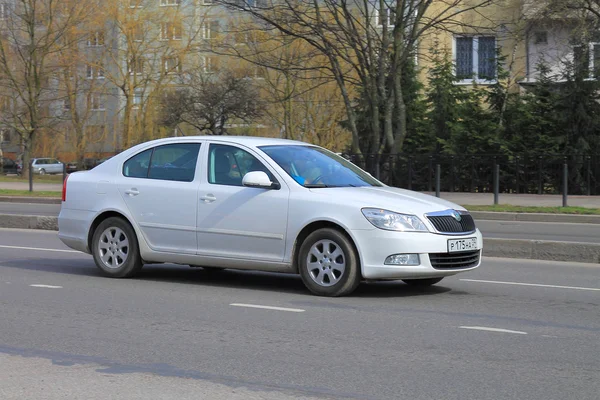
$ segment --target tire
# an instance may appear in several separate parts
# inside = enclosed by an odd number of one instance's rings
[[[99,224],[94,233],[92,240],[92,253],[97,267],[107,276],[117,278],[128,278],[134,276],[142,268],[143,264],[139,252],[139,248],[137,238],[133,229],[129,223],[123,219],[118,217],[110,217]]]
[[[438,278],[416,279],[409,279],[403,280],[403,282],[410,286],[418,288],[423,288],[431,286],[436,284],[440,282],[443,278],[444,277],[442,277]]]
[[[347,236],[338,230],[327,228],[323,228],[312,233],[305,239],[300,248],[297,261],[300,275],[305,286],[315,295],[333,297],[348,295],[356,289],[360,282],[361,277],[358,256],[353,244]]]
[[[46,173],[45,169],[41,168],[43,169],[40,169],[39,174],[41,175],[45,175]]]

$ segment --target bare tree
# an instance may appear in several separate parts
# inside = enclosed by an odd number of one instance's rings
[[[163,98],[162,109],[162,124],[173,127],[181,123],[189,124],[200,132],[215,135],[227,135],[227,125],[233,122],[248,124],[263,115],[264,106],[259,97],[259,93],[252,81],[244,77],[239,77],[231,72],[221,72],[217,78],[197,70],[187,74],[186,84],[181,88],[173,90]]]
[[[23,146],[23,172],[27,173],[32,149],[36,139],[42,131],[51,129],[58,121],[50,111],[50,104],[56,100],[56,77],[59,72],[59,66],[56,53],[69,44],[66,39],[70,30],[84,22],[90,10],[85,1],[67,0],[15,0],[3,3],[2,18],[0,22],[0,89],[5,97],[5,106],[1,114],[1,124],[19,135]]]
[[[327,59],[329,72],[338,85],[345,105],[348,124],[352,133],[352,151],[356,153],[363,151],[374,153],[388,152],[395,153],[401,151],[406,135],[407,108],[404,100],[402,78],[407,63],[412,62],[420,38],[426,33],[434,29],[452,30],[466,27],[459,15],[493,4],[494,0],[293,0],[255,2],[240,0],[216,0],[220,3],[240,11],[263,23],[266,28],[306,42]],[[365,95],[369,108],[370,135],[368,148],[360,148],[359,134],[356,122],[355,104],[352,95],[352,87],[357,87]]]

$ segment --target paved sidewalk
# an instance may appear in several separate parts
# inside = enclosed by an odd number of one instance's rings
[[[33,182],[33,190],[36,191],[58,191],[58,192],[62,191],[62,183],[43,183]],[[0,182],[0,189],[17,190],[29,190],[29,182]]]
[[[499,204],[503,204],[525,206],[562,206],[562,195],[540,195],[518,194],[499,194]],[[493,205],[495,200],[492,193],[455,193],[443,192],[440,197],[461,205]],[[590,208],[600,208],[600,196],[568,196],[568,206],[574,206]],[[33,187],[34,191],[55,191],[60,192],[62,189],[62,184],[46,183],[34,183]],[[0,189],[23,190],[29,190],[28,182],[0,182]],[[425,192],[428,194],[435,195],[435,193]]]

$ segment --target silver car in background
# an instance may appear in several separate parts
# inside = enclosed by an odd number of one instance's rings
[[[34,173],[42,175],[47,174],[59,174],[63,173],[63,163],[53,158],[33,158],[32,161],[32,169]]]

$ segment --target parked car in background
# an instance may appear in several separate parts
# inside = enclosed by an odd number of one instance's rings
[[[2,168],[1,170],[3,174],[15,174],[20,175],[21,173],[21,167],[19,163],[6,157],[2,157],[2,162],[1,164]]]
[[[113,157],[90,171],[72,173],[64,182],[61,210],[58,218],[59,238],[69,247],[92,255],[97,266],[105,275],[117,278],[133,277],[145,264],[160,263],[188,264],[193,267],[246,269],[299,274],[306,287],[314,294],[326,296],[348,295],[364,280],[402,280],[409,285],[424,287],[438,283],[445,277],[472,270],[480,266],[483,243],[482,236],[469,212],[460,206],[436,197],[385,185],[347,160],[323,148],[302,142],[254,137],[210,137],[166,138],[140,144]]]
[[[56,159],[52,158],[32,158],[32,169],[33,173],[42,175],[49,174],[63,174],[63,163],[62,163]]]
[[[69,173],[75,172],[79,170],[78,167],[77,162],[70,162],[66,163],[66,172]]]

